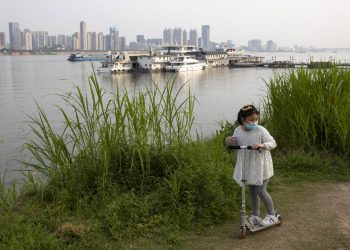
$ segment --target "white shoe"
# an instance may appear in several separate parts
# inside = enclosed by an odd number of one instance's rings
[[[249,219],[249,220],[253,226],[255,226],[261,224],[262,220],[259,216],[251,215]]]
[[[264,227],[269,226],[275,224],[278,222],[278,217],[277,217],[273,215],[267,214],[263,220],[262,220],[260,224],[263,226],[266,226]]]

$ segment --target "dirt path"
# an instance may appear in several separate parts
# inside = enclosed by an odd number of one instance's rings
[[[350,183],[327,183],[325,184],[311,184],[301,187],[296,186],[292,189],[279,192],[273,196],[276,208],[283,217],[283,223],[280,227],[275,227],[255,233],[248,233],[246,238],[242,240],[238,238],[239,228],[239,222],[214,228],[204,236],[190,236],[186,237],[185,241],[178,249],[276,249],[340,249],[350,249]],[[288,191],[288,196],[284,195]]]

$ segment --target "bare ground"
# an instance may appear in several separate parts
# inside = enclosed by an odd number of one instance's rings
[[[140,245],[136,243],[129,247],[136,249],[203,249],[214,250],[257,249],[301,249],[310,250],[315,249],[320,250],[324,249],[327,250],[332,249],[343,250],[350,249],[350,182],[344,183],[314,183],[284,187],[282,187],[276,192],[272,193],[276,209],[282,216],[283,220],[282,225],[273,227],[260,231],[254,233],[248,232],[245,239],[239,239],[240,222],[237,218],[233,223],[215,227],[209,230],[203,235],[182,235],[179,244],[175,246],[155,245],[149,242]]]
[[[290,189],[279,192],[273,197],[275,202],[276,207],[283,218],[283,222],[281,226],[277,226],[261,231],[253,233],[248,233],[245,239],[239,239],[239,222],[214,228],[206,236],[189,236],[179,248],[188,249],[278,249],[350,249],[350,183],[327,183],[325,184],[311,184],[301,187],[296,186]]]

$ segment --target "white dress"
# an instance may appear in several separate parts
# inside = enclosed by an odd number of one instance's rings
[[[263,126],[257,125],[257,128],[253,130],[247,131],[240,126],[235,129],[233,136],[236,137],[237,145],[244,146],[250,146],[254,144],[265,144],[266,148],[259,151],[257,150],[246,150],[246,171],[245,171],[247,183],[249,185],[262,185],[264,180],[271,178],[274,175],[272,158],[270,152],[270,150],[274,149],[277,145],[274,139],[270,134]],[[236,166],[235,166],[233,178],[240,186],[242,179],[243,155],[243,151],[239,150],[237,154]]]

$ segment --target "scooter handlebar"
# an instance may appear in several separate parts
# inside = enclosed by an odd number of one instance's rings
[[[257,149],[253,149],[253,147],[251,146],[240,146],[234,145],[230,145],[226,147],[228,148],[226,149],[235,150],[243,149],[252,150],[260,150],[259,146]]]

